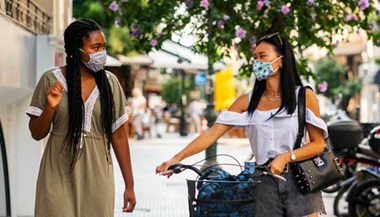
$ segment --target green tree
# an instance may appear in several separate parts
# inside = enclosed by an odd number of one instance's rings
[[[182,106],[186,106],[184,105],[188,102],[182,102],[182,95],[184,95],[188,100],[190,96],[190,92],[196,89],[196,87],[194,83],[194,78],[187,75],[182,79],[181,76],[184,75],[177,72],[178,74],[173,76],[172,75],[170,79],[168,79],[163,83],[162,90],[161,94],[164,101],[169,104],[173,104],[174,103],[181,107]]]
[[[162,93],[161,94],[164,101],[169,104],[175,104],[180,105],[181,103],[181,82],[179,79],[173,78],[172,79],[168,79],[165,83],[163,83],[162,89]]]
[[[356,95],[354,94],[361,90],[363,84],[361,79],[350,76],[346,73],[348,73],[345,67],[341,65],[332,59],[323,59],[316,62],[316,73],[320,81],[325,81],[327,86],[324,92],[320,90],[318,92],[325,95],[333,100],[338,100],[340,97],[340,107],[344,110],[346,110],[350,99]]]
[[[104,3],[110,15],[116,19],[120,19],[120,26],[128,26],[133,37],[134,46],[136,50],[148,52],[153,49],[159,49],[163,41],[171,39],[173,34],[185,37],[190,31],[198,40],[194,47],[195,51],[207,54],[211,63],[231,54],[229,48],[236,47],[240,58],[246,58],[246,62],[240,69],[242,74],[251,75],[251,65],[249,61],[252,57],[252,52],[255,48],[256,41],[262,36],[269,32],[279,32],[291,42],[300,56],[299,64],[301,73],[307,76],[313,75],[306,65],[307,62],[300,52],[312,45],[316,45],[322,48],[326,48],[332,51],[337,42],[334,36],[339,35],[346,39],[350,32],[359,31],[365,31],[371,39],[378,43],[379,35],[374,21],[377,17],[374,0],[319,0],[306,0],[300,1],[294,0],[177,0],[109,0]]]
[[[131,36],[129,34],[130,30],[129,30],[128,26],[119,26],[118,24],[119,20],[114,18],[108,13],[106,13],[107,8],[104,7],[104,0],[73,0],[73,17],[78,19],[81,18],[87,18],[92,19],[101,25],[105,33],[107,40],[109,53],[114,54],[121,54],[126,55],[129,53],[134,52],[134,47],[132,44]]]

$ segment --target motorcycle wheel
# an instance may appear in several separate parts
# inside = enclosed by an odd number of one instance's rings
[[[340,188],[337,195],[335,196],[333,205],[334,215],[338,217],[348,217],[348,204],[346,200],[346,197],[350,188],[346,187],[344,188]]]
[[[380,179],[371,179],[365,181],[360,184],[355,188],[355,192],[348,202],[349,206],[349,212],[350,216],[355,217],[380,217]]]

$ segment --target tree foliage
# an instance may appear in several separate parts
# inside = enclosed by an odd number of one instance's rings
[[[379,37],[378,28],[373,21],[377,18],[374,0],[258,0],[154,0],[107,0],[105,4],[110,15],[122,26],[130,27],[130,33],[133,37],[134,46],[136,50],[148,52],[153,49],[159,49],[163,41],[171,38],[174,33],[184,38],[189,32],[198,38],[193,50],[207,54],[212,62],[230,55],[230,48],[236,48],[240,57],[248,61],[241,67],[241,73],[249,75],[251,71],[250,61],[257,40],[265,34],[278,31],[291,42],[300,56],[301,74],[310,75],[311,71],[306,68],[306,60],[302,59],[302,51],[312,45],[316,45],[322,48],[326,48],[331,51],[339,41],[335,36],[339,35],[344,41],[350,32],[359,31],[365,31],[371,40],[378,41]]]
[[[164,101],[169,104],[175,104],[180,105],[181,103],[181,91],[180,93],[181,87],[180,89],[181,82],[179,79],[175,78],[171,79],[167,79],[165,83],[163,83],[162,92],[161,94]]]
[[[323,81],[319,86],[318,92],[334,100],[341,98],[341,106],[345,111],[349,101],[355,94],[361,90],[363,83],[361,79],[354,77],[347,72],[347,68],[341,65],[332,59],[322,59],[316,62],[316,74],[319,80]],[[321,88],[321,86],[324,82],[325,87]],[[323,91],[320,90],[323,89]]]
[[[107,8],[104,7],[104,0],[73,0],[73,17],[77,19],[82,18],[87,18],[91,19],[95,21],[101,25],[105,33],[107,40],[109,53],[114,54],[121,54],[125,55],[129,53],[134,51],[134,46],[132,45],[131,36],[129,35],[130,29],[126,26],[118,27],[110,13],[106,13]]]
[[[361,86],[361,82],[353,78],[350,79],[347,75],[346,68],[342,65],[338,63],[334,60],[329,58],[330,59],[322,59],[316,62],[316,73],[320,81],[326,81],[328,86],[324,92],[319,91],[319,92],[329,97],[336,96],[339,92],[345,96],[353,96],[358,89],[356,88],[351,88],[354,86],[358,86],[360,91]],[[343,82],[341,81],[348,81],[349,82]]]

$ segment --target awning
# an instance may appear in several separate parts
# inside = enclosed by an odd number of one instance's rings
[[[153,60],[152,59],[145,55],[138,55],[129,57],[121,55],[118,56],[118,57],[120,61],[121,61],[123,65],[149,65],[153,64]]]
[[[156,51],[151,51],[148,55],[153,61],[152,67],[157,68],[168,68],[177,69],[198,70],[207,71],[208,67],[208,59],[206,55],[202,54],[196,53],[189,47],[184,46],[178,43],[168,40],[163,43],[161,49]],[[220,62],[216,62],[213,66],[214,67],[214,71],[218,71],[223,69],[226,67],[224,63]]]
[[[343,56],[356,55],[360,55],[366,48],[367,41],[364,36],[360,35],[362,34],[352,33],[354,34],[350,34],[348,38],[348,42],[339,43],[337,47],[334,48],[333,53],[337,56]]]
[[[121,61],[120,61],[117,59],[111,56],[107,55],[106,65],[104,66],[111,67],[120,67],[122,65]]]

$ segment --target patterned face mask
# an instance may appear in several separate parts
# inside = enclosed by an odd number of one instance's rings
[[[87,53],[81,49],[79,50],[82,52],[88,54],[90,58],[89,62],[85,62],[83,59],[82,61],[85,65],[87,68],[96,73],[102,69],[106,63],[107,58],[107,54],[106,50],[90,54]]]
[[[273,70],[272,63],[273,63],[284,56],[280,56],[271,62],[263,62],[258,60],[254,60],[253,71],[256,77],[259,81],[266,79],[268,77],[278,70],[281,67],[279,67],[275,70]]]

